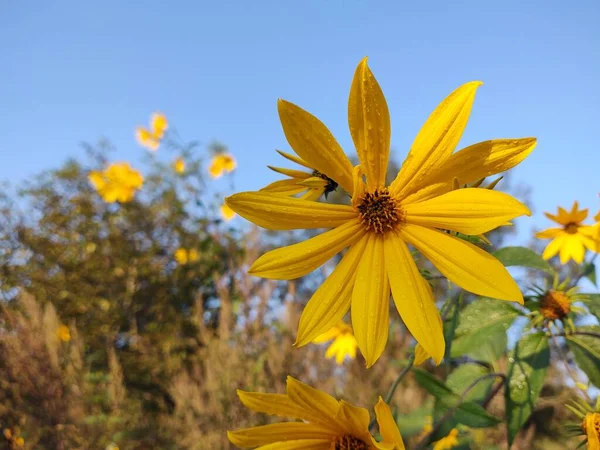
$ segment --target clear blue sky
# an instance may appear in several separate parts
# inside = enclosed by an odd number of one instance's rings
[[[346,150],[353,151],[346,121],[347,97],[353,69],[365,54],[386,95],[392,115],[392,143],[398,160],[402,160],[421,124],[439,101],[461,83],[476,79],[483,80],[462,145],[497,137],[538,136],[538,148],[514,173],[514,177],[533,186],[534,221],[521,222],[523,229],[547,224],[541,213],[577,199],[595,212],[598,208],[600,153],[600,4],[597,0],[570,2],[561,0],[490,2],[419,2],[351,0],[135,2],[41,1],[26,0],[0,3],[0,38],[3,62],[0,71],[0,179],[21,180],[83,152],[79,144],[107,137],[119,148],[114,158],[139,162],[143,153],[133,139],[134,126],[146,123],[152,110],[164,111],[183,137],[207,142],[216,138],[227,144],[240,163],[235,184],[242,190],[256,189],[275,177],[264,166],[280,162],[274,148],[288,149],[278,121],[275,101],[280,97],[295,102],[325,121]]]

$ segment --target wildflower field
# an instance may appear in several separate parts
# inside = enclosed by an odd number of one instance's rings
[[[336,84],[347,100],[348,146],[304,106],[303,94],[272,100],[280,121],[282,139],[264,144],[273,150],[255,157],[271,172],[253,173],[241,163],[244,150],[204,136],[183,137],[171,113],[160,105],[135,120],[128,133],[135,158],[106,140],[85,144],[77,155],[15,183],[0,184],[0,450],[98,449],[107,450],[225,450],[241,448],[268,450],[550,450],[577,449],[600,450],[600,303],[595,262],[600,249],[600,201],[584,205],[575,198],[544,213],[543,223],[531,223],[533,179],[526,186],[512,172],[543,150],[543,136],[520,134],[497,137],[494,120],[479,120],[489,138],[468,142],[463,138],[468,122],[475,119],[477,100],[487,95],[482,81],[465,79],[436,102],[413,130],[389,112],[401,111],[369,65],[376,60],[357,57],[355,69]],[[409,148],[391,148],[395,132],[415,136]],[[408,87],[405,93],[418,99],[427,86]],[[240,176],[251,180],[251,189],[238,189]]]

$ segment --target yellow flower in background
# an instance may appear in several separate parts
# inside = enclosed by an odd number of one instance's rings
[[[276,181],[261,189],[261,191],[268,192],[285,196],[294,196],[301,194],[299,198],[307,200],[316,200],[324,194],[326,196],[337,189],[338,184],[330,178],[316,170],[311,168],[307,162],[298,157],[278,150],[277,152],[287,159],[307,168],[310,171],[297,170],[268,166],[271,170],[287,176],[287,179]]]
[[[458,430],[455,428],[450,431],[449,434],[436,442],[433,447],[433,450],[450,450],[458,445]]]
[[[356,407],[342,400],[340,401],[291,377],[288,376],[286,394],[277,394],[237,391],[239,398],[245,406],[256,412],[299,419],[301,422],[289,422],[272,424],[228,432],[228,438],[235,445],[242,448],[258,447],[266,449],[296,450],[327,450],[334,449],[357,450],[405,450],[399,430],[388,406],[380,397],[375,409],[382,442],[377,442],[369,432],[369,412],[363,408]]]
[[[541,239],[553,239],[545,248],[542,257],[547,260],[560,253],[560,260],[561,264],[566,264],[572,259],[579,264],[583,262],[585,255],[586,248],[592,251],[597,251],[599,243],[596,237],[597,227],[583,224],[588,215],[588,209],[579,210],[578,202],[575,201],[570,212],[558,206],[558,214],[554,215],[549,213],[544,213],[549,219],[561,225],[560,227],[550,228],[536,233],[536,238]]]
[[[165,115],[161,113],[154,113],[151,118],[149,129],[141,126],[136,128],[135,135],[139,145],[155,152],[159,147],[165,132],[168,128],[168,122]]]
[[[178,157],[173,163],[173,167],[176,173],[181,174],[183,174],[185,170],[186,166],[184,159],[182,157]]]
[[[352,327],[360,349],[369,367],[375,363],[385,348],[388,336],[390,290],[397,309],[408,329],[423,348],[438,364],[443,357],[445,346],[441,319],[430,286],[421,275],[407,246],[413,245],[452,282],[474,294],[523,303],[520,289],[502,264],[477,246],[442,231],[448,230],[468,235],[478,235],[492,230],[521,215],[531,215],[527,207],[507,194],[484,188],[453,189],[455,178],[466,184],[511,168],[525,158],[537,144],[534,138],[493,140],[476,144],[453,154],[467,122],[479,82],[467,83],[454,91],[432,113],[418,134],[402,167],[391,185],[385,186],[390,144],[390,117],[384,96],[365,59],[357,67],[350,93],[348,111],[349,126],[361,165],[354,168],[329,130],[315,117],[293,104],[280,100],[277,107],[288,143],[302,159],[321,173],[326,173],[352,195],[352,205],[327,204],[277,195],[265,191],[239,193],[227,198],[226,203],[241,216],[262,227],[275,230],[334,228],[303,242],[268,252],[255,261],[249,271],[252,275],[281,280],[295,279],[308,274],[348,247],[347,251],[333,272],[317,290],[306,306],[300,320],[296,345],[305,345],[338,323],[351,307]]]
[[[118,202],[125,203],[131,201],[136,193],[142,186],[144,181],[142,175],[136,170],[130,167],[129,163],[112,163],[103,171],[91,171],[88,177],[90,182],[95,188],[99,195],[108,203]]]
[[[25,442],[23,437],[19,437],[15,439],[14,442],[18,447],[23,447]]]
[[[343,363],[346,356],[355,359],[356,355],[357,342],[350,326],[343,322],[333,327],[328,331],[316,337],[312,342],[316,344],[324,343],[333,340],[331,344],[328,348],[325,355],[329,360],[335,356],[336,362],[339,366]]]
[[[230,207],[225,204],[222,204],[220,208],[220,213],[222,218],[227,222],[233,219],[236,215],[236,214]]]
[[[583,432],[587,437],[587,450],[600,450],[600,413],[596,412],[590,412],[586,414],[584,419],[582,423]]]
[[[174,252],[174,257],[178,264],[183,265],[196,262],[199,260],[199,252],[195,249],[191,249],[179,248]]]
[[[219,178],[225,173],[229,173],[233,171],[237,166],[236,160],[231,154],[225,153],[219,153],[212,158],[211,163],[209,168],[209,172],[212,178]]]
[[[60,325],[57,330],[57,335],[58,339],[64,342],[68,342],[71,340],[71,336],[69,327],[65,325]]]

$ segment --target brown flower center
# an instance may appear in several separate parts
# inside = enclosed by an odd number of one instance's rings
[[[331,442],[330,450],[369,450],[370,446],[363,441],[359,439],[352,436],[340,436],[342,437],[337,437]]]
[[[391,230],[404,221],[405,214],[394,198],[390,195],[388,189],[377,189],[372,193],[366,193],[361,199],[357,207],[361,221],[365,226],[368,231],[372,230],[376,233],[382,233]]]
[[[313,170],[312,175],[313,177],[317,177],[322,179],[326,181],[328,183],[325,187],[324,193],[326,197],[330,193],[336,190],[338,186],[338,183],[337,183],[333,180],[317,170]]]
[[[565,232],[569,234],[576,234],[578,230],[579,226],[578,224],[574,222],[567,223],[564,227]]]
[[[562,319],[566,317],[570,311],[570,297],[561,291],[554,291],[552,290],[547,292],[541,300],[540,309],[541,314],[547,319],[551,320]]]

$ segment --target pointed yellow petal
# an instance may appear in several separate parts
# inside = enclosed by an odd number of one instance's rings
[[[391,412],[389,407],[380,396],[378,402],[375,407],[375,411],[379,428],[379,431],[382,436],[384,443],[396,444],[395,450],[404,450],[405,448],[400,432]]]
[[[286,196],[290,196],[298,194],[305,191],[307,188],[298,184],[298,180],[294,179],[277,180],[259,190],[263,192],[268,192],[279,195]]]
[[[356,277],[352,294],[351,316],[354,333],[361,351],[365,358],[367,367],[371,367],[377,360],[383,351],[388,340],[389,316],[389,303],[390,289],[385,268],[383,245],[383,235],[370,234],[363,254],[358,264]]]
[[[445,344],[441,319],[430,287],[420,274],[405,242],[396,233],[390,232],[384,235],[384,243],[385,263],[395,305],[406,326],[417,341],[423,348],[425,352],[431,355],[437,365],[442,360],[445,350]]]
[[[366,56],[358,65],[354,75],[349,98],[348,111],[348,117],[350,130],[359,159],[366,175],[366,179],[369,190],[385,186],[390,144],[391,129],[389,112],[385,98],[377,81],[369,68]]]
[[[574,235],[566,234],[566,238],[563,243],[560,249],[560,260],[563,265],[568,263],[570,259],[573,259],[576,263],[580,264],[583,262],[585,254],[585,248],[582,240],[578,235]]]
[[[422,364],[428,359],[431,357],[423,348],[418,342],[415,347],[415,355],[414,366],[418,366]]]
[[[370,418],[369,413],[366,409],[354,406],[343,400],[340,403],[340,410],[338,414],[338,420],[345,425],[348,433],[359,438],[366,440],[371,437],[368,431]]]
[[[319,417],[320,423],[325,423],[329,425],[336,431],[342,428],[335,418],[340,408],[340,403],[333,397],[317,389],[311,387],[290,376],[286,378],[287,394],[290,399],[301,408],[310,412]]]
[[[555,215],[552,214],[544,211],[544,215],[549,219],[553,221],[563,225],[567,225],[570,221],[570,217],[565,214],[561,214],[560,209],[559,210],[559,214]]]
[[[304,439],[289,441],[280,442],[269,444],[255,448],[255,450],[330,450],[331,438],[327,439]]]
[[[233,210],[241,216],[261,227],[274,230],[308,229],[336,227],[356,218],[358,214],[349,206],[320,203],[289,197],[278,196],[264,191],[256,192],[242,192],[226,198],[225,203]]]
[[[300,185],[305,186],[311,188],[323,188],[327,186],[328,182],[322,178],[318,177],[309,177],[299,182]]]
[[[324,343],[334,339],[335,338],[340,335],[340,328],[337,326],[333,326],[327,331],[318,335],[318,336],[310,341],[311,342],[317,344]]]
[[[307,162],[300,158],[291,154],[278,150],[276,150],[280,155],[289,160],[307,168],[311,170],[312,172],[312,168]]]
[[[278,109],[280,118],[286,138],[296,153],[312,167],[335,181],[350,193],[352,188],[352,165],[348,158],[333,136],[324,124],[311,114],[296,105],[283,100],[278,100]]]
[[[479,188],[465,188],[451,191],[447,193],[419,203],[404,205],[407,222],[428,227],[450,230],[470,235],[485,233],[502,225],[506,222],[522,215],[532,215],[525,205],[506,193]]]
[[[351,245],[366,233],[363,226],[356,218],[343,225],[302,242],[270,251],[263,255],[254,262],[249,270],[252,275],[279,280],[288,280],[297,278],[312,272],[345,248]],[[311,203],[316,206],[321,203]]]
[[[461,150],[451,155],[445,163],[441,166],[436,174],[432,174],[432,178],[425,187],[407,196],[405,202],[417,202],[452,190],[452,183],[455,178],[462,184],[471,184],[486,177],[506,171],[514,167],[525,159],[533,150],[537,143],[535,138],[528,137],[519,139],[500,139],[481,142]]]
[[[254,447],[282,441],[290,441],[302,439],[315,439],[330,440],[335,437],[335,433],[330,429],[322,425],[297,422],[290,423],[279,423],[260,426],[228,432],[228,439],[235,445],[239,447]]]
[[[452,153],[461,137],[466,126],[474,99],[476,90],[482,83],[478,81],[463,84],[442,101],[429,117],[419,132],[413,143],[410,151],[391,187],[391,192],[403,197],[417,190],[427,184],[428,179],[432,178]]]
[[[400,231],[402,238],[414,246],[423,253],[444,276],[457,285],[470,292],[484,296],[523,303],[523,299],[520,289],[503,265],[491,255],[470,243],[442,232],[414,225],[406,224]]]
[[[353,184],[352,205],[355,209],[362,199],[362,198],[366,192],[366,188],[365,184],[363,180],[363,173],[361,165],[356,165],[353,170]]]
[[[307,178],[311,177],[311,173],[310,173],[303,171],[291,169],[277,167],[268,165],[267,167],[272,170],[278,173],[288,176],[292,178],[296,178],[300,180],[303,180]]]
[[[560,250],[566,241],[568,237],[568,233],[563,233],[557,235],[546,247],[542,255],[543,259],[548,260],[555,256]]]
[[[324,192],[324,188],[323,187],[321,188],[308,188],[308,190],[301,196],[298,198],[308,201],[315,201],[321,197],[321,196]]]
[[[356,242],[347,252],[330,275],[316,291],[311,298],[304,309],[299,322],[297,339],[295,345],[301,347],[340,322],[348,310],[350,305],[356,272],[359,262],[364,252],[368,239],[364,237]]]
[[[248,392],[237,390],[238,397],[246,407],[256,412],[264,413],[281,417],[299,419],[311,422],[320,422],[319,416],[309,411],[303,409],[290,400],[289,396],[282,394],[276,394],[253,392]]]
[[[550,228],[536,233],[535,236],[538,239],[551,239],[556,237],[560,234],[564,232],[564,228]]]

